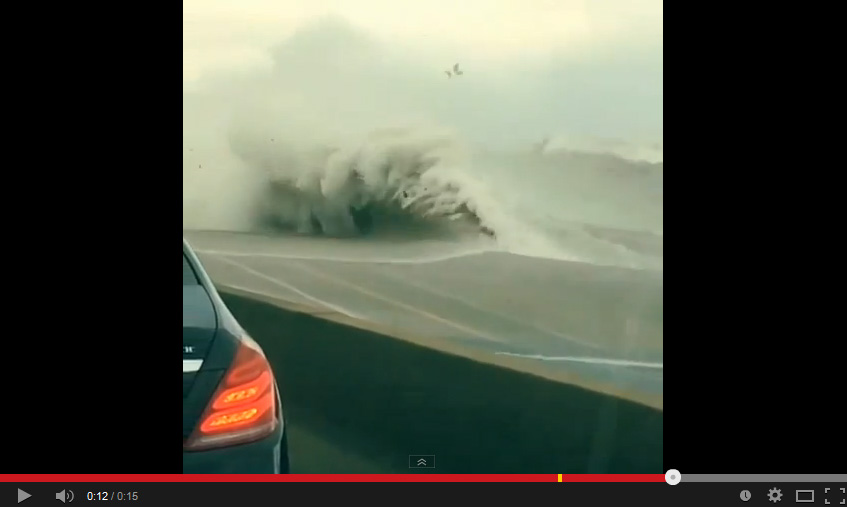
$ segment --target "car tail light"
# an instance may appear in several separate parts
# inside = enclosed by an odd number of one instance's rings
[[[234,361],[222,380],[193,433],[184,446],[185,451],[194,451],[240,444],[260,439],[270,434],[276,429],[278,422],[276,406],[277,398],[271,367],[261,350],[250,338],[245,338],[240,344]]]

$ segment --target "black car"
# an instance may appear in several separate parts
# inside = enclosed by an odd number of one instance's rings
[[[289,472],[287,434],[277,382],[271,367],[260,346],[247,335],[226,307],[194,252],[184,238],[183,250],[183,473],[244,474]]]

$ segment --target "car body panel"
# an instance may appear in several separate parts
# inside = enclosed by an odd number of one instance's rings
[[[229,311],[217,292],[197,257],[184,238],[183,337],[183,438],[184,443],[194,430],[234,358],[239,345],[244,340],[251,340]],[[259,441],[211,450],[183,452],[183,473],[287,473],[287,442],[281,402],[277,388],[278,425],[273,434]]]
[[[183,473],[212,474],[276,474],[288,472],[287,441],[286,436],[283,432],[283,428],[280,424],[273,434],[259,441],[231,447],[200,452],[183,454]]]
[[[199,285],[183,287],[183,329],[194,329],[213,332],[217,330],[218,322],[214,304],[203,286]]]

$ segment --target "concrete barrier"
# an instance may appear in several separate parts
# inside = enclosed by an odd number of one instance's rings
[[[436,468],[428,471],[440,473],[663,473],[663,415],[660,404],[632,401],[618,396],[485,361],[460,352],[435,349],[362,325],[356,326],[314,311],[219,287],[223,299],[247,331],[262,345],[276,372],[289,425],[310,428],[350,453],[380,464],[380,470],[407,474],[409,455],[434,455]],[[345,473],[364,472],[352,464],[342,471],[328,463],[325,469]],[[292,448],[297,446],[296,435],[290,434]]]

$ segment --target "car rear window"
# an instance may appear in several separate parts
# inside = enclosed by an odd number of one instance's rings
[[[194,285],[199,285],[200,283],[198,278],[191,264],[187,258],[184,253],[183,258],[183,286]]]

